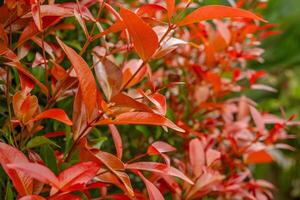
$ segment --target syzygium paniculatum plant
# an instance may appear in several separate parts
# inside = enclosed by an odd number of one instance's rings
[[[250,0],[236,2],[233,6],[212,5],[204,6],[191,1],[159,0],[150,2],[141,0],[123,1],[82,0],[65,2],[50,0],[5,0],[0,9],[0,25],[1,133],[0,137],[1,197],[8,199],[33,200],[94,199],[198,199],[205,197],[216,199],[272,199],[272,184],[264,180],[255,180],[249,166],[273,161],[272,150],[292,148],[281,141],[289,138],[285,127],[295,124],[291,117],[283,119],[268,113],[258,111],[255,103],[246,92],[253,90],[264,90],[273,92],[273,88],[260,83],[259,79],[265,75],[264,71],[256,71],[246,67],[250,59],[260,66],[263,50],[259,46],[261,40],[273,33],[272,28],[262,17],[254,13],[257,8],[261,8],[266,4]]]

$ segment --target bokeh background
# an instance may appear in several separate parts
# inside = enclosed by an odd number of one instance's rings
[[[296,120],[300,120],[300,0],[268,0],[268,7],[261,12],[269,22],[276,24],[275,30],[281,31],[281,33],[270,37],[262,42],[262,46],[265,50],[264,57],[265,61],[263,64],[257,63],[251,63],[250,67],[263,69],[267,71],[270,75],[263,81],[267,84],[277,89],[277,93],[260,92],[256,92],[249,95],[258,103],[261,110],[280,115],[282,115],[283,110],[286,116],[296,114]],[[294,127],[289,129],[290,134],[296,138],[287,142],[296,149],[294,152],[286,151],[276,152],[277,163],[270,164],[263,164],[256,166],[253,170],[255,177],[269,180],[276,186],[275,197],[276,200],[300,200],[300,127]],[[206,4],[229,4],[228,2],[236,0],[193,0]],[[127,138],[132,141],[139,139],[137,138]],[[147,134],[147,130],[144,129],[140,131]],[[137,129],[142,129],[143,127],[137,125]],[[77,44],[69,44],[75,48]],[[4,0],[0,0],[1,5]]]
[[[262,42],[262,46],[265,50],[264,57],[265,61],[263,64],[257,63],[252,63],[250,67],[257,68],[266,70],[270,75],[264,81],[269,85],[277,89],[277,93],[256,92],[249,95],[258,102],[261,110],[270,112],[282,116],[284,112],[287,117],[296,113],[296,120],[300,120],[300,0],[268,0],[268,7],[261,12],[269,22],[277,25],[275,29],[282,33],[270,37]],[[290,134],[294,135],[295,139],[288,141],[289,144],[297,149],[293,152],[285,151],[276,153],[277,162],[273,164],[259,165],[253,168],[254,174],[257,178],[261,178],[269,180],[276,186],[275,197],[276,200],[293,200],[300,199],[300,127],[294,127],[289,129]],[[203,3],[210,4],[221,3],[228,4],[229,0],[204,0]]]
[[[264,12],[265,18],[271,23],[277,24],[277,29],[281,31],[281,34],[266,39],[262,44],[266,51],[264,55],[265,62],[261,67],[268,71],[271,74],[267,81],[272,86],[278,90],[278,92],[273,94],[268,94],[264,93],[263,96],[258,96],[257,102],[259,102],[262,109],[270,112],[279,114],[281,113],[280,108],[284,110],[287,116],[294,114],[296,114],[296,120],[300,119],[300,38],[300,28],[299,24],[300,14],[300,0],[269,0],[268,8]],[[280,200],[300,199],[300,134],[299,127],[290,128],[290,133],[296,137],[289,142],[292,146],[296,148],[296,152],[285,152],[281,155],[279,154],[278,162],[276,164],[265,166],[260,166],[255,169],[255,175],[258,177],[266,177],[274,183],[277,187],[276,198]]]
[[[276,25],[274,29],[280,31],[281,33],[270,37],[262,41],[262,46],[265,50],[264,57],[264,63],[251,63],[251,67],[265,70],[269,73],[268,77],[264,80],[266,84],[278,90],[276,93],[260,92],[252,92],[249,96],[257,102],[260,109],[281,116],[285,115],[288,117],[295,113],[296,120],[300,121],[300,0],[259,0],[268,2],[268,6],[264,10],[260,11],[269,22]],[[300,200],[300,127],[294,127],[289,129],[289,133],[296,138],[287,142],[296,149],[294,152],[285,151],[279,152],[275,152],[277,162],[272,164],[262,164],[257,166],[253,169],[255,177],[269,180],[276,186],[275,197],[276,200]],[[203,0],[202,3],[207,4],[222,4],[227,5],[231,2],[235,2],[235,0]]]

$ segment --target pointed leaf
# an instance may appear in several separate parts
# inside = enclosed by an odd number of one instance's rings
[[[112,135],[113,140],[115,145],[117,156],[120,160],[122,158],[123,150],[122,143],[122,139],[118,130],[116,126],[112,124],[107,125],[109,126],[110,131]]]
[[[140,17],[131,11],[126,9],[122,8],[120,12],[120,14],[129,32],[129,33],[132,38],[134,47],[137,53],[143,60],[147,60],[151,58],[151,57],[159,46],[158,42],[158,38],[156,34],[148,24],[143,21]]]
[[[171,19],[174,13],[175,7],[175,0],[166,0],[168,14],[168,18]]]
[[[94,177],[100,168],[100,165],[95,162],[82,162],[84,163],[79,163],[70,167],[59,174],[58,178],[61,186],[61,190],[64,191],[71,191],[73,185],[74,186],[83,185],[85,184]]]
[[[109,169],[112,170],[124,170],[124,163],[118,158],[112,154],[106,152],[100,151],[96,151],[98,152],[93,152],[93,156],[94,156]]]
[[[6,63],[8,65],[16,68],[20,74],[21,74],[25,77],[29,79],[38,85],[43,93],[47,96],[49,95],[49,91],[48,91],[47,87],[38,80],[37,80],[35,76],[30,73],[25,67],[23,67],[21,63],[18,59],[17,55],[15,55],[13,51],[9,50],[8,50],[4,53],[3,57],[4,57],[12,62]],[[23,90],[27,89],[23,87],[22,87]]]
[[[37,136],[28,141],[27,145],[25,146],[28,148],[33,148],[45,145],[47,144],[57,146],[55,147],[59,147],[56,143],[49,139],[43,136]]]
[[[231,17],[229,18],[240,17],[247,18],[261,21],[266,22],[265,20],[256,15],[251,12],[242,9],[234,8],[226,6],[218,5],[207,5],[209,6],[204,6],[199,8],[195,10],[178,23],[179,26],[182,26],[198,22],[205,20],[224,18]]]
[[[18,172],[13,169],[7,168],[7,164],[17,163],[15,162],[21,163],[25,163],[25,164],[29,162],[25,155],[23,153],[16,149],[11,146],[4,143],[0,142],[0,163],[5,171],[12,181],[13,184],[19,195],[27,195],[32,193],[33,189],[33,182],[32,178],[25,173],[23,172]]]
[[[72,64],[74,68],[78,78],[82,93],[82,98],[89,115],[90,116],[91,116],[96,106],[97,92],[97,88],[95,80],[92,73],[87,64],[83,59],[82,57],[77,54],[74,50],[66,45],[58,38],[57,39],[57,40],[61,47],[64,51]]]
[[[157,141],[153,143],[149,146],[147,151],[148,155],[157,155],[163,153],[169,152],[176,151],[176,148],[170,145],[169,144],[162,141]]]
[[[171,176],[175,176],[191,184],[193,184],[193,182],[185,175],[180,171],[173,167],[169,166],[165,164],[154,162],[134,162],[136,163],[127,164],[125,165],[126,169],[133,169],[149,171],[158,173],[167,174]]]
[[[71,126],[72,124],[72,122],[68,117],[63,109],[59,109],[55,108],[53,109],[49,109],[41,113],[34,117],[35,118],[31,121],[38,121],[44,119],[54,119],[56,120],[64,123]]]
[[[30,195],[22,197],[18,200],[47,200],[43,197],[38,195]]]
[[[153,112],[151,108],[144,104],[123,93],[119,93],[111,99],[111,102],[115,103],[115,106],[118,107],[126,107],[135,109],[136,111],[140,111]]]
[[[247,155],[245,161],[248,164],[254,164],[265,163],[269,163],[273,161],[273,159],[271,155],[265,150],[261,150],[259,151],[253,152]]]
[[[250,106],[250,112],[251,114],[257,129],[261,134],[264,132],[265,128],[264,120],[262,116],[258,111],[257,109],[252,106]]]
[[[189,144],[189,153],[190,161],[192,168],[193,172],[197,178],[202,172],[202,170],[205,165],[205,155],[204,148],[201,142],[198,138],[194,138],[196,139],[191,140]]]
[[[107,99],[109,100],[114,96],[119,93],[123,82],[123,76],[121,68],[120,68],[115,64],[106,58],[104,57],[99,58],[98,56],[93,56],[93,61],[95,65],[94,69],[96,74],[97,79]]]
[[[33,178],[42,182],[53,186],[57,188],[60,188],[59,180],[58,179],[52,171],[43,165],[36,163],[17,163],[13,164],[7,164],[7,167],[11,169],[16,169],[14,170],[20,171],[26,173]]]
[[[137,173],[141,178],[145,184],[148,192],[149,198],[149,200],[164,200],[164,197],[163,196],[159,190],[154,184],[144,177],[142,173],[138,171]]]
[[[142,112],[126,112],[128,113],[123,113],[119,115],[114,119],[104,119],[97,122],[96,123],[97,125],[110,124],[141,124],[150,125],[165,126],[179,132],[184,132],[184,130],[179,127],[171,121],[168,119],[160,115],[154,113]]]

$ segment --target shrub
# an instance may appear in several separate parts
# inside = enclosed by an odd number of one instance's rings
[[[126,2],[85,0],[73,2],[6,0],[1,9],[0,41],[1,69],[1,108],[2,112],[0,152],[2,197],[9,199],[33,200],[46,199],[56,200],[63,199],[197,199],[201,198],[234,199],[271,199],[273,186],[265,180],[256,180],[251,173],[251,165],[273,161],[272,150],[292,148],[281,141],[290,137],[286,132],[286,127],[293,124],[292,117],[285,119],[258,111],[255,102],[245,95],[249,90],[261,90],[274,91],[271,87],[262,84],[258,81],[266,72],[247,68],[248,61],[262,61],[263,50],[259,47],[260,41],[273,33],[272,27],[259,16],[241,8],[255,9],[264,7],[266,3],[258,3],[254,1],[238,1],[234,8],[218,5],[200,6],[190,1],[175,2],[174,0],[158,1],[154,4],[138,1]]]

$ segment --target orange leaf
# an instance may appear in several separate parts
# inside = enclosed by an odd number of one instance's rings
[[[0,142],[0,163],[2,167],[7,174],[10,178],[16,190],[19,194],[20,195],[27,195],[32,193],[33,189],[33,181],[30,176],[29,176],[25,173],[21,172],[17,172],[13,169],[8,168],[6,164],[10,164],[18,162],[26,163],[29,162],[25,155],[23,153],[16,149],[11,146],[4,143]]]
[[[95,176],[98,171],[100,167],[96,162],[90,162],[84,162],[74,165],[63,171],[59,174],[58,178],[60,182],[61,190],[64,191],[73,191],[76,187],[78,190],[78,185],[83,185],[85,184]]]
[[[193,172],[197,178],[202,172],[202,170],[205,165],[205,153],[204,148],[201,142],[198,138],[194,138],[196,139],[191,140],[189,144],[189,156],[191,165]]]
[[[153,112],[151,108],[144,104],[123,93],[119,93],[111,99],[111,102],[115,103],[115,106],[118,107],[126,107],[133,108],[137,111],[140,111]]]
[[[19,61],[17,56],[15,55],[13,51],[9,50],[8,50],[4,52],[3,57],[4,57],[12,62],[6,63],[6,64],[10,66],[15,67],[24,79],[24,76],[32,81],[41,88],[41,91],[47,96],[49,95],[49,91],[48,91],[47,87],[38,80],[35,77],[35,76],[30,73],[26,68],[22,66],[21,62]],[[23,88],[21,89],[25,89],[27,88]]]
[[[4,28],[3,27],[1,23],[0,25],[0,54],[6,50],[8,46],[8,40],[7,33],[6,33]]]
[[[126,169],[131,169],[135,170],[135,169],[139,170],[143,170],[160,173],[165,174],[172,176],[175,176],[191,184],[193,184],[193,182],[185,175],[182,172],[175,168],[167,165],[165,164],[154,162],[134,162],[136,163],[126,164]]]
[[[136,11],[137,15],[141,16],[145,14],[148,14],[150,16],[155,16],[155,14],[157,11],[161,11],[165,12],[166,10],[167,9],[162,6],[155,4],[147,4],[140,6]]]
[[[132,59],[126,63],[122,69],[123,75],[123,85],[127,83],[128,83],[126,87],[127,88],[129,88],[141,81],[144,77],[147,71],[148,66],[147,64],[142,66],[143,62],[141,59]],[[133,78],[134,73],[135,75]],[[139,68],[142,67],[142,69]],[[136,72],[137,74],[135,74]],[[129,81],[131,82],[128,82]]]
[[[32,16],[37,28],[38,28],[39,31],[42,31],[43,30],[42,17],[41,19],[40,5],[38,4],[33,4],[31,7]]]
[[[69,119],[64,110],[60,109],[49,109],[39,114],[35,117],[34,117],[33,121],[36,121],[49,118],[52,119],[54,119],[58,121],[62,122],[68,125],[72,125],[72,121]]]
[[[149,200],[164,200],[164,197],[163,196],[157,187],[150,181],[144,177],[142,173],[138,171],[137,173],[141,178],[145,184],[148,192],[149,198]]]
[[[109,100],[114,96],[119,93],[123,82],[123,76],[121,68],[116,65],[116,64],[109,60],[105,57],[93,56],[93,61],[95,66],[94,68],[96,75],[98,81],[107,99]]]
[[[118,130],[116,126],[112,124],[107,125],[109,126],[110,131],[112,135],[113,140],[115,145],[117,155],[120,160],[122,157],[122,153],[123,149],[122,144],[122,139]]]
[[[177,24],[180,26],[182,26],[198,22],[205,20],[209,20],[213,19],[224,18],[231,17],[229,18],[239,17],[252,19],[261,21],[265,22],[267,21],[263,19],[256,15],[251,12],[242,9],[234,8],[226,6],[218,5],[207,5],[209,6],[204,6],[199,8],[195,10],[184,18],[184,19]]]
[[[154,113],[142,112],[126,112],[128,113],[123,113],[117,116],[114,120],[110,119],[104,119],[97,122],[96,123],[97,125],[110,124],[142,124],[149,125],[166,126],[176,131],[180,132],[184,132],[184,130],[179,127],[171,121],[168,119],[160,115]]]
[[[93,40],[103,37],[103,36],[108,34],[117,32],[121,31],[125,29],[125,26],[123,22],[121,21],[116,21],[115,23],[108,28],[104,30],[104,31],[93,36],[91,40]]]
[[[175,7],[175,0],[166,0],[168,14],[168,18],[171,19],[174,13]]]
[[[9,164],[6,166],[10,169],[12,169],[20,171],[25,173],[39,181],[44,183],[48,184],[57,188],[60,188],[59,180],[51,170],[43,165],[36,163],[29,163],[20,162],[13,164]]]
[[[176,151],[176,148],[172,146],[167,143],[161,141],[157,141],[153,143],[149,146],[147,151],[148,155],[157,155],[161,153]]]
[[[140,17],[131,11],[126,9],[122,8],[120,12],[120,14],[132,38],[134,47],[137,53],[143,60],[147,60],[151,58],[151,57],[159,46],[158,42],[158,38],[156,34],[148,24],[143,21]]]
[[[245,161],[248,164],[252,164],[265,163],[269,163],[273,161],[273,158],[272,157],[268,152],[264,150],[260,150],[260,151],[253,152],[247,155]]]
[[[82,98],[89,115],[90,116],[91,116],[96,106],[97,92],[97,88],[95,80],[92,73],[87,64],[83,59],[82,57],[77,54],[74,50],[66,45],[58,38],[56,39],[66,54],[73,66],[78,77],[82,93]]]
[[[47,200],[43,197],[38,195],[27,195],[29,196],[25,196],[19,199],[20,200]]]

